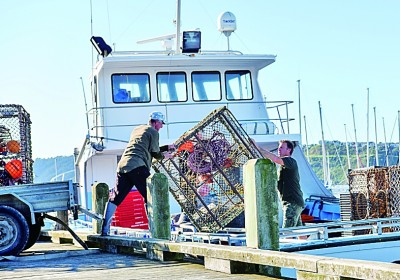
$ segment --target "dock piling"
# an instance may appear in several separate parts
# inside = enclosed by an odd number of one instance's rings
[[[243,166],[244,186],[245,217],[246,239],[247,247],[266,250],[279,250],[279,204],[277,189],[277,178],[276,165],[268,159],[251,159]],[[258,269],[260,273],[268,275],[281,276],[280,267],[265,266],[260,265]]]
[[[95,213],[103,214],[105,209],[105,206],[109,198],[109,188],[107,184],[103,183],[94,183],[92,187],[92,208]],[[93,233],[95,233],[100,234],[101,232],[102,221],[101,220],[93,219],[92,221],[93,229]]]

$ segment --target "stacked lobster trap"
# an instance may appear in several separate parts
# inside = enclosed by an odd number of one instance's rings
[[[166,174],[169,180],[169,190],[198,231],[215,232],[223,228],[241,214],[244,210],[244,194],[242,166],[250,159],[261,157],[260,153],[249,137],[230,111],[225,106],[212,112],[198,124],[179,138],[175,143],[177,149],[173,158],[152,164],[156,171]]]
[[[9,186],[9,185],[33,183],[33,166],[31,144],[31,125],[30,116],[21,105],[0,105],[0,186]]]
[[[373,167],[349,171],[349,185],[351,209],[351,220],[361,220],[377,218],[400,217],[400,166],[393,166],[391,167]],[[396,232],[400,230],[396,228]]]

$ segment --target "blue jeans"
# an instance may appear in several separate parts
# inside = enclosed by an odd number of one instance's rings
[[[302,226],[301,214],[303,210],[303,207],[296,204],[292,204],[288,202],[283,202],[282,210],[283,212],[283,228]]]

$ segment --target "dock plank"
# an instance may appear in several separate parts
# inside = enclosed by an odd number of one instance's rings
[[[200,279],[276,279],[274,278],[252,274],[227,274],[205,269],[203,264],[188,262],[178,262],[174,261],[164,262],[154,261],[147,259],[140,255],[131,255],[113,254],[101,252],[97,249],[84,250],[76,246],[67,244],[59,244],[48,242],[39,242],[14,261],[0,261],[0,279],[79,279],[125,279],[191,279],[195,280]],[[52,258],[48,255],[54,255]]]

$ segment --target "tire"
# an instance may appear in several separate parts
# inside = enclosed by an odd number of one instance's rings
[[[8,255],[12,255],[16,256],[24,249],[28,241],[30,232],[28,223],[24,216],[16,209],[12,207],[3,205],[0,208],[0,255],[4,256]]]
[[[29,236],[27,243],[24,248],[24,250],[26,250],[30,248],[36,243],[39,238],[43,224],[43,218],[39,215],[35,215],[36,223],[37,224],[32,225],[31,223],[29,226],[30,231]]]

